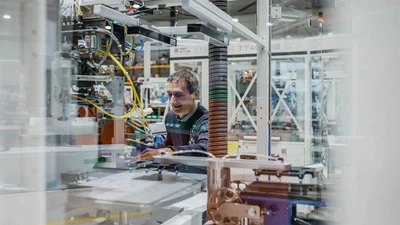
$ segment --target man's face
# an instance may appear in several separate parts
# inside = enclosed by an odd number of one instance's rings
[[[197,98],[197,94],[196,92],[191,94],[187,88],[187,86],[185,82],[168,82],[167,85],[167,92],[172,110],[177,115],[181,118],[190,113],[193,108],[195,103],[195,99]]]

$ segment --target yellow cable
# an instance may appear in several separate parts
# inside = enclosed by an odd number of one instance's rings
[[[144,114],[141,102],[136,90],[130,77],[128,73],[119,61],[110,53],[109,52],[109,57],[114,61],[124,74],[126,77],[132,89],[134,96],[134,103],[136,103],[139,105],[139,109],[141,114],[142,120],[142,122],[145,126],[146,122],[144,116]],[[132,107],[133,109],[136,107]]]
[[[78,96],[72,95],[72,96],[76,98],[84,101],[92,105],[99,110],[104,113],[104,114],[113,118],[122,119],[124,119],[128,117],[134,112],[135,108],[133,105],[131,109],[129,112],[122,116],[119,116],[113,115],[104,110],[96,104],[93,102],[84,98]],[[108,55],[117,65],[123,72],[127,79],[134,93],[135,99],[133,100],[137,100],[137,93],[132,81],[129,76],[128,72],[125,69],[114,56],[110,53]],[[143,123],[145,122],[143,110],[142,109],[141,111]],[[139,106],[141,110],[141,108],[141,104],[139,99]]]
[[[99,110],[104,113],[104,114],[109,116],[113,118],[120,119],[124,119],[130,116],[130,114],[132,114],[134,110],[134,107],[132,107],[132,108],[129,112],[122,116],[118,116],[111,114],[104,110],[96,104],[93,102],[84,98],[78,96],[72,95],[72,97],[82,100],[92,105]]]
[[[127,55],[132,51],[134,43],[133,42],[133,38],[131,35],[131,45],[130,49],[126,52],[125,51],[125,55]]]
[[[133,39],[132,35],[130,38],[131,40],[131,45],[130,49],[126,52],[124,52],[124,55],[127,55],[132,51],[134,42]],[[127,32],[127,28],[128,29],[125,23],[121,25],[125,28],[125,32]]]
[[[74,3],[78,10],[78,15],[83,16],[83,13],[82,13],[80,5],[76,3]]]

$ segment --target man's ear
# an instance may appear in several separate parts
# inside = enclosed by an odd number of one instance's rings
[[[194,99],[198,99],[199,97],[199,90],[197,90],[193,93]]]

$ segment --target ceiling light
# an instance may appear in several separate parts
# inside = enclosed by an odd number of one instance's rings
[[[236,18],[233,18],[232,20],[233,22],[237,22],[240,21]]]
[[[10,19],[12,17],[9,15],[3,15],[3,18],[6,19]]]
[[[106,31],[107,30],[111,30],[111,26],[105,26]]]

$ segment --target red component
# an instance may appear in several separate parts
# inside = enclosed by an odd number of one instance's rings
[[[318,21],[321,21],[319,22],[324,23],[324,19],[323,12],[319,12],[318,15]]]
[[[126,9],[129,11],[133,11],[134,9],[134,8],[130,6],[126,6]]]

